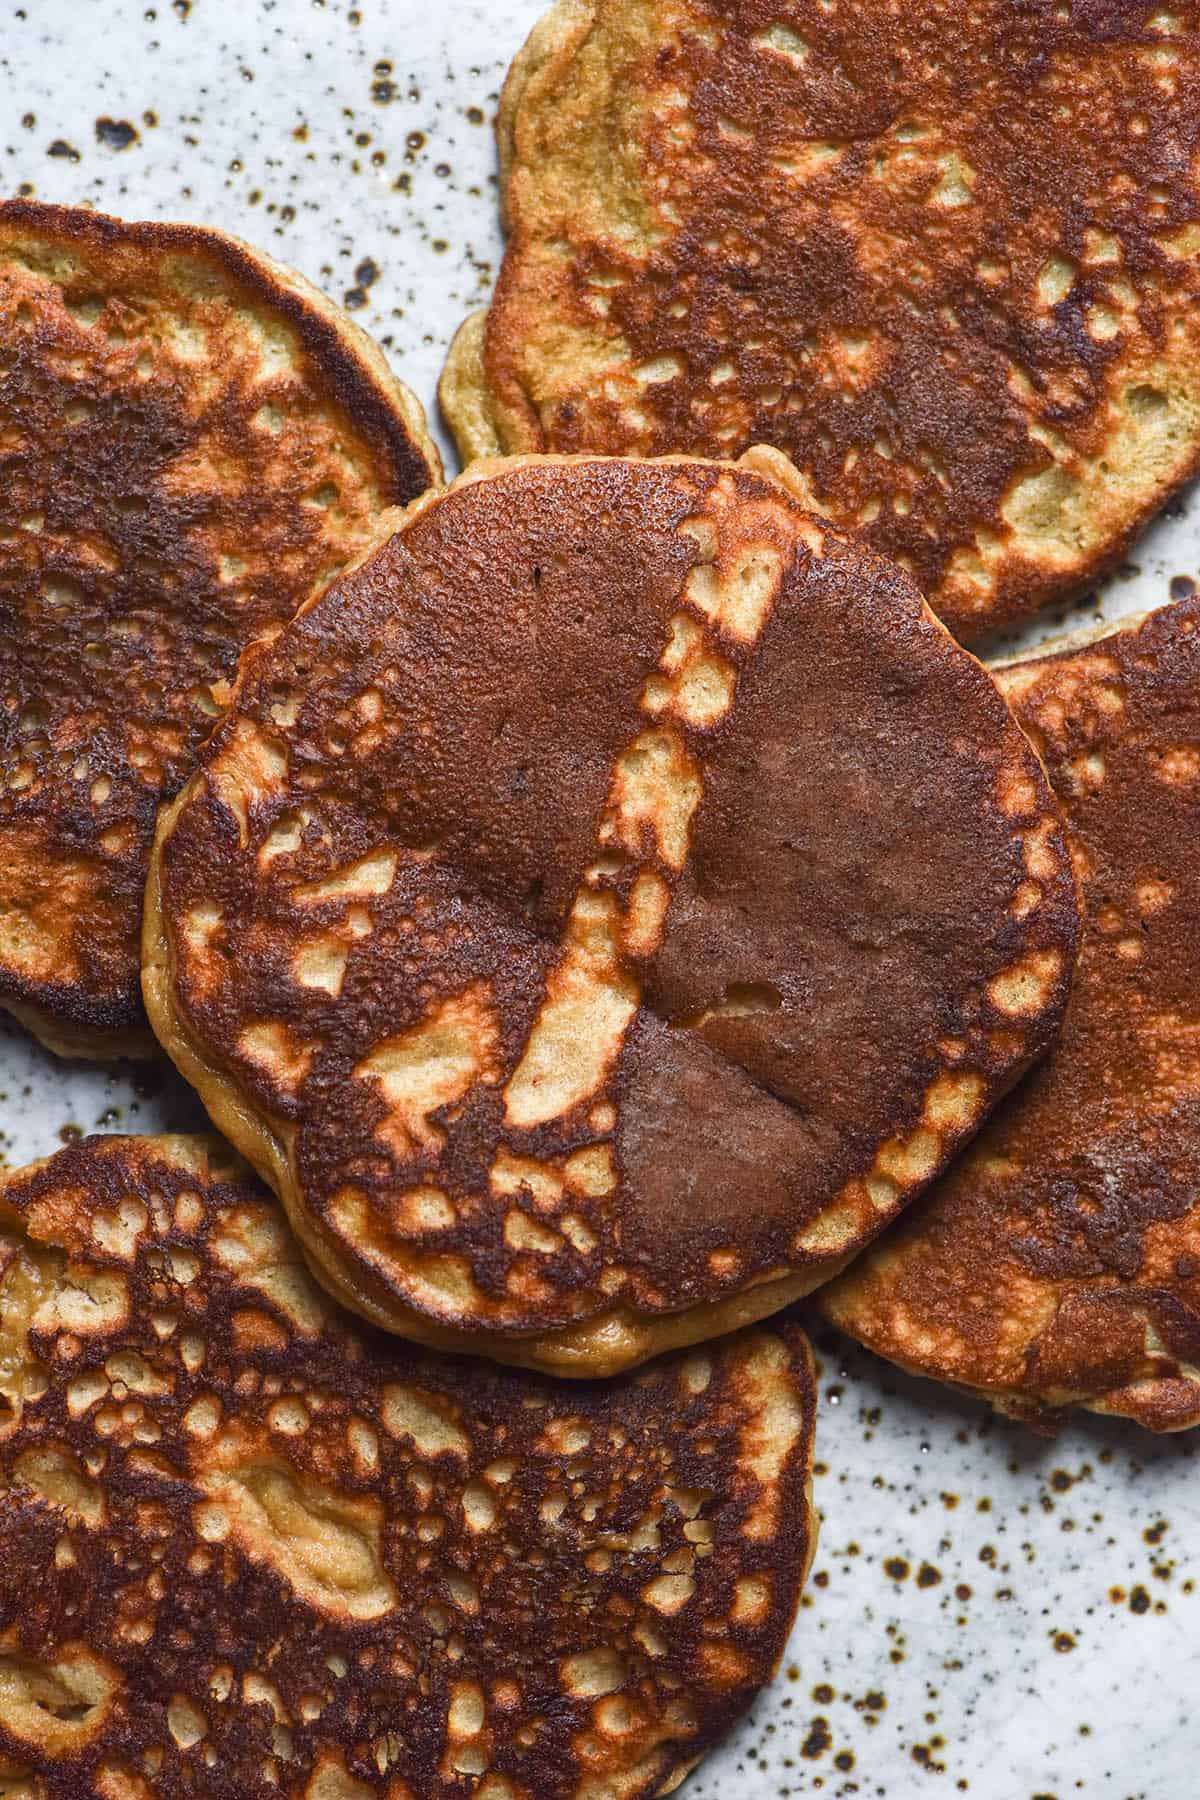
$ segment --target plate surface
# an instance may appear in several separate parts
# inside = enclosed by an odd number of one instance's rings
[[[824,1522],[816,1562],[784,1671],[741,1730],[685,1787],[689,1800],[970,1793],[978,1800],[1189,1800],[1196,1791],[1194,1697],[1200,1666],[1200,1438],[1156,1441],[1133,1429],[1083,1417],[1047,1443],[825,1337],[817,1491]],[[430,409],[444,353],[459,318],[485,300],[500,258],[490,121],[501,79],[543,0],[142,0],[0,0],[0,150],[4,189],[140,217],[185,218],[224,226],[279,256],[349,305]],[[118,1073],[59,1064],[13,1029],[0,1027],[0,1149],[12,1164],[48,1153],[74,1131],[187,1129],[201,1122],[197,1103],[161,1068]],[[1156,524],[1097,602],[1046,618],[1023,640],[1164,603],[1200,576],[1200,497],[1193,493]]]

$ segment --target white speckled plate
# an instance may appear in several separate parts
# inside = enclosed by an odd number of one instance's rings
[[[817,1560],[784,1672],[738,1735],[687,1784],[689,1800],[808,1794],[880,1796],[968,1793],[980,1800],[1193,1800],[1200,1791],[1200,1733],[1193,1716],[1200,1663],[1197,1437],[1156,1442],[1132,1429],[1082,1418],[1051,1444],[827,1340],[817,1488],[824,1524]],[[430,408],[443,354],[459,317],[486,297],[499,257],[490,119],[505,66],[542,7],[537,0],[63,0],[0,0],[0,151],[5,191],[96,205],[132,217],[186,218],[222,225],[264,246],[352,305]],[[65,1131],[191,1125],[199,1108],[158,1068],[137,1077],[65,1067],[0,1027],[0,1125],[10,1161],[51,1152]],[[1200,504],[1181,505],[1157,525],[1085,620],[1165,603],[1172,579],[1200,574]]]

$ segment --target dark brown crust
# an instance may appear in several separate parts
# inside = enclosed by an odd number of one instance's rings
[[[789,1277],[801,1292],[827,1277],[928,1180],[1053,1037],[1069,984],[1077,927],[1073,881],[1049,789],[992,683],[934,621],[907,578],[814,522],[761,475],[706,463],[553,462],[496,467],[425,506],[355,574],[332,588],[246,674],[235,710],[203,751],[203,770],[161,826],[146,934],[147,996],[155,1029],[234,1138],[281,1191],[311,1255],[377,1319],[486,1333],[500,1355],[518,1355],[620,1312],[663,1323]],[[631,995],[608,1065],[561,1108],[521,1116],[512,1099],[544,999],[577,993],[567,974],[584,904],[626,919],[647,879],[671,910],[637,947],[627,937],[598,1000]],[[620,774],[653,740],[696,785],[679,859],[650,811],[612,831]],[[651,701],[674,644],[691,633],[731,682],[727,708],[702,725]],[[712,629],[701,602],[759,559],[775,569],[754,640]],[[446,1018],[465,1073],[412,1113],[386,1083],[416,1047],[444,1059]],[[313,886],[373,855],[385,861],[364,892],[318,898]],[[1023,1006],[1001,1005],[1006,970],[1034,970]],[[557,1049],[555,1077],[596,1023],[590,1013]],[[331,988],[303,969],[324,947],[338,958]]]
[[[1007,1409],[1036,1415],[1073,1402],[1127,1415],[1155,1430],[1200,1424],[1200,1072],[1196,959],[1200,930],[1200,603],[1188,600],[1089,645],[1011,667],[1002,678],[1020,721],[1035,742],[1069,817],[1088,924],[1060,1046],[989,1123],[971,1150],[902,1224],[821,1298],[829,1317],[869,1346],[917,1371],[985,1390]]]
[[[306,353],[379,466],[382,504],[402,506],[442,476],[440,461],[414,398],[393,378],[389,384],[382,378],[386,364],[381,352],[349,317],[301,278],[265,254],[218,230],[179,222],[129,221],[90,211],[14,198],[0,203],[5,234],[21,227],[95,250],[134,251],[151,260],[183,250],[211,262],[295,327]]]
[[[487,393],[447,380],[447,408],[468,442],[482,405],[503,449],[735,455],[752,442],[776,443],[810,480],[814,506],[905,566],[956,633],[977,635],[1084,592],[1120,559],[1139,528],[1200,465],[1200,113],[1184,100],[1200,80],[1200,10],[1124,0],[1116,4],[929,0],[899,8],[884,0],[834,10],[811,0],[692,0],[661,18],[651,0],[564,0],[516,64],[501,114],[509,247],[488,319],[483,364]],[[1062,472],[1011,506],[1017,484],[1059,464]]]
[[[183,225],[132,224],[83,211],[12,200],[0,206],[0,784],[0,999],[56,1047],[113,1054],[147,1045],[139,991],[137,944],[147,854],[159,803],[183,785],[195,746],[211,727],[246,643],[287,621],[313,588],[360,549],[380,508],[409,500],[441,474],[418,407],[357,328],[304,282],[223,234]],[[324,480],[336,481],[340,494],[324,509],[309,502]],[[182,268],[206,291],[178,284]]]
[[[645,1800],[722,1736],[775,1670],[812,1551],[809,1479],[816,1392],[808,1344],[795,1324],[730,1340],[713,1353],[666,1361],[634,1380],[567,1387],[417,1350],[352,1324],[309,1284],[275,1205],[215,1141],[91,1138],[4,1182],[0,1199],[0,1683],[0,1770],[29,1770],[37,1800],[451,1799],[472,1792],[491,1800],[560,1800],[600,1791]],[[20,1680],[43,1682],[80,1663],[99,1671],[101,1694],[50,1693],[44,1712],[20,1706]],[[589,1682],[570,1660],[599,1654],[602,1679]],[[44,1283],[30,1301],[31,1255]]]

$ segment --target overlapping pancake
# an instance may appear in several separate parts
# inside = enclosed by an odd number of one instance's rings
[[[580,1375],[605,1373],[763,1316],[829,1277],[932,1177],[1053,1036],[1067,991],[1077,931],[1076,895],[1056,807],[1036,760],[986,673],[939,626],[905,576],[805,514],[781,484],[788,466],[768,451],[760,465],[541,458],[480,466],[445,494],[417,503],[389,541],[306,611],[250,668],[187,789],[161,819],[147,899],[144,988],[154,1029],[220,1125],[278,1190],[319,1274],[353,1308],[414,1338]]]
[[[1188,101],[1200,82],[1200,9],[1151,1],[874,0],[559,0],[515,63],[500,110],[502,184],[510,242],[489,316],[465,327],[443,381],[443,403],[466,455],[547,450],[734,455],[756,441],[778,445],[806,475],[815,509],[906,566],[956,634],[978,633],[1083,592],[1120,557],[1135,531],[1200,464],[1200,110]]]
[[[0,1184],[0,1786],[10,1800],[372,1800],[569,1800],[631,1800],[667,1791],[737,1718],[778,1663],[814,1541],[808,1487],[815,1397],[810,1354],[797,1326],[753,1332],[611,1385],[569,1386],[428,1353],[353,1325],[311,1282],[275,1204],[216,1140],[91,1138]]]
[[[148,1054],[152,1046],[139,997],[138,942],[148,849],[159,804],[182,786],[195,749],[225,705],[241,649],[284,624],[304,600],[359,551],[379,509],[414,497],[441,473],[418,403],[392,376],[378,350],[340,311],[297,277],[221,233],[179,225],[129,224],[87,212],[17,201],[0,204],[0,1002],[61,1054]]]
[[[904,1222],[821,1298],[829,1318],[874,1350],[915,1371],[982,1390],[1002,1409],[1033,1416],[1075,1403],[1128,1416],[1155,1430],[1200,1424],[1200,603],[1189,600],[1084,646],[1015,665],[1000,677],[1019,719],[1039,749],[1065,808],[1084,896],[1086,936],[1060,1045],[988,1124],[973,1147]]]

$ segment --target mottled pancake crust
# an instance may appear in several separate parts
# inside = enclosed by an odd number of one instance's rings
[[[10,1800],[444,1800],[635,1800],[665,1791],[729,1728],[777,1666],[814,1543],[808,1488],[815,1395],[808,1345],[795,1325],[745,1335],[614,1384],[567,1387],[456,1359],[442,1359],[354,1325],[312,1284],[276,1205],[216,1140],[91,1138],[0,1185],[0,1785]]]
[[[131,224],[86,212],[12,201],[0,205],[0,1002],[60,1053],[103,1056],[150,1053],[138,982],[138,941],[148,851],[159,803],[182,786],[196,747],[226,703],[241,649],[287,622],[300,604],[360,551],[381,507],[408,501],[441,475],[418,403],[392,376],[378,350],[341,312],[294,275],[221,233],[177,225]]]
[[[907,578],[806,515],[779,484],[754,470],[698,462],[520,460],[480,466],[445,495],[417,503],[394,537],[304,613],[252,667],[158,838],[147,902],[144,987],[153,1026],[218,1123],[280,1193],[317,1269],[347,1303],[402,1333],[574,1374],[598,1374],[764,1315],[830,1276],[935,1174],[1052,1036],[1067,992],[1077,924],[1074,885],[1051,792],[992,682],[932,618]]]
[[[903,564],[956,634],[979,633],[1083,592],[1122,555],[1133,534],[1200,462],[1200,107],[1200,7],[1185,2],[963,0],[560,0],[515,62],[498,121],[509,245],[490,313],[465,327],[444,377],[442,400],[465,455],[546,450],[734,455],[756,441],[777,444],[805,473],[814,508]]]
[[[1200,603],[1190,600],[1084,647],[1011,667],[1000,678],[1023,726],[1037,745],[1068,816],[1087,920],[1079,968],[1059,1046],[989,1123],[973,1147],[911,1215],[821,1299],[830,1318],[873,1349],[912,1370],[985,1391],[1004,1410],[1035,1416],[1073,1403],[1128,1416],[1155,1430],[1200,1424],[1200,742]]]

